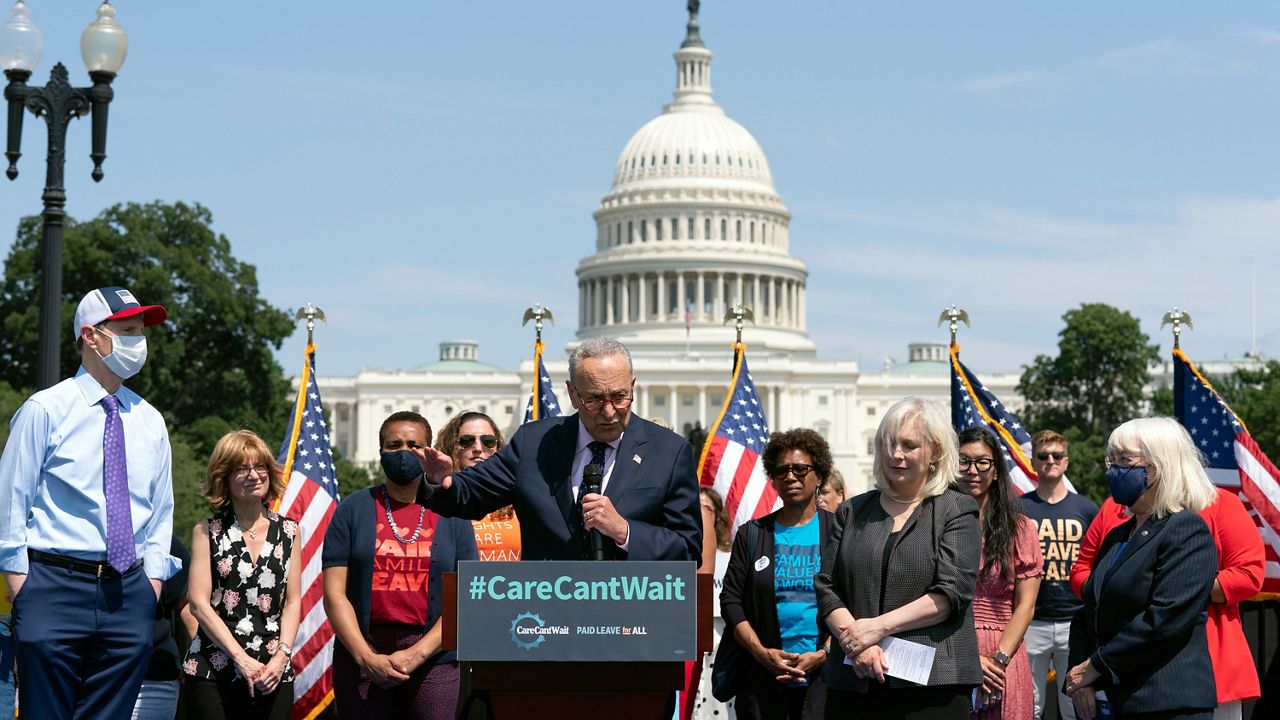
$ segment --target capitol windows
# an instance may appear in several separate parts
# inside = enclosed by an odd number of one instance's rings
[[[829,397],[826,395],[819,395],[818,398],[818,405],[823,406],[827,406],[829,403]]]
[[[504,410],[505,414],[509,416],[514,414],[514,405],[505,405]]]
[[[671,240],[679,240],[679,223],[678,218],[671,218]]]
[[[703,239],[711,239],[711,219],[707,217],[704,221],[704,228]]]
[[[655,238],[658,242],[663,240],[663,221],[659,219],[660,220],[655,221]]]
[[[640,242],[648,242],[647,229],[647,222],[641,220],[640,227]]]
[[[695,219],[691,217],[687,221],[687,239],[694,239],[695,229]]]
[[[618,245],[622,244],[622,227],[621,223],[617,223],[616,227],[616,231],[614,237],[614,244]]]
[[[384,414],[387,415],[391,414],[393,411],[393,404],[384,404]]]
[[[663,163],[662,163],[664,166],[668,164],[668,156],[664,154],[663,159]]]
[[[735,233],[734,240],[739,242],[743,239],[742,228],[742,221],[737,219],[735,226]]]
[[[630,244],[634,241],[634,229],[632,221],[628,221],[627,226],[627,243]]]
[[[720,407],[723,403],[723,395],[718,394],[714,394],[710,396],[710,405],[713,407]]]
[[[694,395],[687,393],[681,394],[681,404],[686,407],[691,407],[694,403]]]
[[[749,241],[754,244],[756,240],[756,229],[755,222],[750,222],[750,228]]]
[[[867,415],[870,416],[874,417],[876,414],[876,408],[873,406],[869,406],[871,407],[867,407]]]
[[[720,240],[727,240],[728,229],[727,220],[725,219],[721,219],[720,224]]]
[[[666,405],[666,396],[659,394],[655,394],[652,399],[655,406],[661,407]]]

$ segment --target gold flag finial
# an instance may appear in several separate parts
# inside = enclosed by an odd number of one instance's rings
[[[298,309],[294,317],[295,324],[306,319],[307,339],[308,346],[313,343],[315,322],[317,319],[327,325],[327,321],[323,310],[308,302],[304,307]]]
[[[540,304],[536,303],[531,307],[526,309],[523,317],[522,326],[527,325],[530,320],[535,320],[535,342],[540,344],[544,319],[554,325],[554,318],[550,309]]]
[[[941,325],[945,322],[949,322],[950,342],[952,346],[956,345],[958,326],[960,322],[964,323],[966,327],[970,327],[970,321],[967,312],[963,309],[958,308],[954,303],[951,306],[943,310],[939,317],[938,324]]]
[[[739,345],[742,344],[742,339],[744,323],[749,322],[754,326],[754,315],[751,308],[739,304],[731,307],[725,317],[723,324],[734,323],[736,335],[735,344]]]
[[[1180,335],[1182,331],[1182,326],[1185,325],[1187,329],[1194,329],[1191,317],[1186,311],[1181,310],[1175,305],[1172,310],[1166,313],[1161,320],[1161,329],[1168,325],[1173,325],[1174,345],[1174,349],[1180,349]]]

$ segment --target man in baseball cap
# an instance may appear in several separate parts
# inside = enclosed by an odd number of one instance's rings
[[[144,329],[165,321],[168,312],[159,305],[143,305],[125,288],[107,287],[88,292],[77,307],[73,332],[82,363],[75,376],[31,396],[12,418],[8,441],[0,461],[0,496],[10,501],[0,509],[0,566],[13,596],[12,626],[16,643],[22,717],[49,718],[129,718],[149,663],[156,603],[163,582],[181,567],[170,554],[173,503],[170,443],[161,413],[122,383],[142,368],[148,354]]]

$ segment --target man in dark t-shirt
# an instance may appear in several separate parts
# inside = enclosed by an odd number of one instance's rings
[[[1071,620],[1082,604],[1070,588],[1069,571],[1079,553],[1084,534],[1099,509],[1094,502],[1068,490],[1064,478],[1069,462],[1066,438],[1051,430],[1041,430],[1032,439],[1032,465],[1038,476],[1038,488],[1022,496],[1023,507],[1027,516],[1036,523],[1044,561],[1044,573],[1036,603],[1035,613],[1024,637],[1033,675],[1035,719],[1041,718],[1045,707],[1045,681],[1051,662],[1057,676],[1059,718],[1075,720],[1074,708],[1069,697],[1061,692],[1069,668],[1067,655]]]

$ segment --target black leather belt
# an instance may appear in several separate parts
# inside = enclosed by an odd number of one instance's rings
[[[42,564],[87,574],[100,578],[116,578],[122,575],[107,562],[97,562],[87,561],[76,558],[28,549],[29,559]],[[137,560],[130,569],[140,564],[142,560]]]

